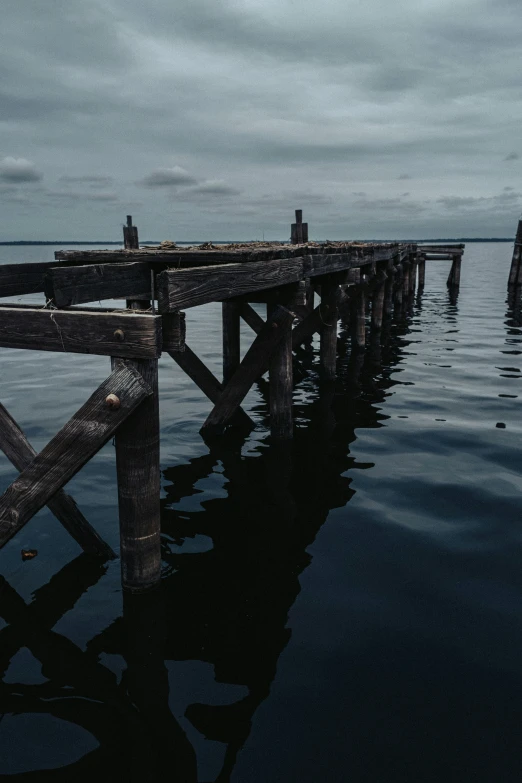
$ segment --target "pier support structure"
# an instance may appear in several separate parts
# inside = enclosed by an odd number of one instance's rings
[[[0,347],[94,354],[112,358],[112,373],[39,455],[34,452],[17,423],[0,404],[0,447],[21,473],[0,498],[0,549],[46,504],[84,550],[106,559],[115,556],[62,488],[111,438],[115,438],[120,525],[122,585],[129,592],[146,591],[160,581],[160,488],[158,358],[167,353],[211,401],[213,407],[201,428],[202,437],[211,440],[233,425],[249,432],[256,424],[240,405],[252,387],[268,372],[271,435],[274,440],[289,441],[293,436],[292,395],[300,347],[318,333],[320,342],[319,367],[322,378],[332,383],[336,376],[339,312],[348,310],[352,325],[352,348],[359,367],[363,361],[369,310],[371,343],[380,342],[384,319],[395,313],[403,317],[412,300],[419,266],[419,291],[424,287],[425,260],[452,258],[451,287],[458,287],[463,246],[418,246],[412,243],[308,243],[308,224],[302,222],[302,211],[297,209],[291,244],[253,243],[249,245],[141,248],[131,215],[124,227],[124,249],[115,251],[59,251],[55,263],[0,265],[0,297],[42,293],[42,307],[26,304],[0,304]],[[223,383],[218,380],[186,342],[185,309],[213,302],[222,302]],[[253,330],[253,341],[243,357],[240,353],[240,321]],[[126,299],[126,309],[82,307],[106,299]],[[257,303],[266,306],[266,320],[252,305]],[[314,307],[314,293],[321,299]]]

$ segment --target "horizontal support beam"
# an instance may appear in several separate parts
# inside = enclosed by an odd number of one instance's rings
[[[0,265],[0,297],[20,296],[28,294],[44,292],[44,278],[47,271],[51,268],[57,265],[52,262],[48,263],[21,263]]]
[[[44,289],[46,300],[51,302],[57,307],[64,307],[107,299],[120,299],[133,298],[146,300],[151,298],[151,273],[149,264],[143,263],[109,264],[96,264],[84,266],[55,267],[48,270],[45,275],[44,282]]]
[[[464,254],[465,244],[445,245],[431,245],[417,244],[417,251],[423,253],[448,253],[452,255]]]
[[[0,498],[0,547],[4,546],[24,525],[41,508],[89,461],[112,436],[120,425],[152,391],[144,381],[140,373],[132,368],[120,364],[100,386],[82,407],[33,460]],[[116,395],[119,405],[110,405],[106,402],[108,395]]]
[[[86,552],[99,555],[107,559],[112,559],[117,557],[109,545],[105,543],[85,518],[72,497],[60,489],[48,502],[48,507],[58,520],[82,548]],[[27,440],[23,432],[2,404],[0,404],[0,448],[15,467],[20,472],[26,469],[37,455],[35,451]]]
[[[160,273],[157,278],[158,305],[160,312],[169,312],[214,301],[219,301],[261,290],[275,288],[285,284],[297,282],[303,278],[303,257],[295,258],[271,260],[260,263],[246,263],[230,264],[214,267],[209,266],[190,269],[171,269]]]
[[[93,354],[98,355],[116,355],[125,358],[156,358],[161,354],[162,346],[161,316],[127,311],[108,312],[83,310],[71,310],[63,311],[4,305],[0,305],[0,347],[37,350]]]

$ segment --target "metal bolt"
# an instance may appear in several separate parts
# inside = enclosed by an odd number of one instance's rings
[[[109,394],[106,399],[105,401],[108,407],[115,410],[119,408],[121,404],[119,398],[114,394]]]
[[[119,341],[123,341],[125,338],[125,334],[123,330],[121,329],[117,329],[114,333],[114,337]]]

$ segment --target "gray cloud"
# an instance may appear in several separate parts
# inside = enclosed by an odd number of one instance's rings
[[[504,159],[504,161],[514,161],[519,159],[519,154],[515,152],[510,152]]]
[[[0,178],[4,226],[25,238],[90,235],[119,238],[121,221],[132,204],[141,235],[161,238],[174,223],[177,239],[192,238],[204,227],[206,237],[254,238],[261,227],[271,238],[286,237],[295,207],[303,207],[312,236],[335,237],[512,234],[520,209],[520,196],[505,184],[509,168],[492,165],[501,151],[518,150],[522,107],[520,88],[519,8],[514,0],[466,0],[451,6],[405,0],[392,6],[385,0],[356,3],[328,0],[321,6],[311,0],[302,0],[297,14],[294,0],[157,0],[147,7],[137,0],[55,0],[49,5],[37,0],[3,0],[0,33],[0,95],[3,154],[33,161],[32,179]],[[415,193],[401,196],[399,180],[415,181]],[[38,191],[41,170],[50,192]],[[520,159],[515,151],[505,159],[510,163]]]
[[[189,185],[195,183],[197,180],[180,166],[169,167],[156,169],[144,177],[139,184],[143,185],[150,188],[159,188],[183,185]]]
[[[4,157],[0,162],[0,181],[11,183],[21,183],[38,182],[44,177],[37,169],[34,163],[24,158]]]

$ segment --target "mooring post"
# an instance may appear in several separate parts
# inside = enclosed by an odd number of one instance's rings
[[[322,321],[320,332],[320,368],[323,379],[328,380],[334,380],[336,376],[337,344],[338,320],[337,295],[339,285],[332,276],[327,276],[321,279],[321,304],[320,313],[328,313],[326,317]]]
[[[522,284],[521,264],[522,252],[522,218],[520,218],[518,224],[514,246],[508,282],[508,287],[511,287]]]
[[[419,293],[423,291],[425,284],[425,268],[426,264],[425,255],[420,255],[418,263],[418,289]]]
[[[132,224],[132,215],[127,215],[126,221],[128,222],[123,227],[123,231],[124,249],[139,249],[138,231],[137,227]]]
[[[295,212],[296,223],[291,224],[291,244],[300,244],[308,242],[308,223],[303,223],[302,218],[302,210],[298,209]]]
[[[293,382],[292,339],[292,322],[282,326],[283,336],[281,340],[275,347],[271,355],[269,366],[269,389],[271,434],[274,439],[285,440],[293,438],[293,423],[292,404]],[[271,318],[277,306],[272,304],[267,304],[267,319]]]
[[[240,363],[240,335],[241,305],[237,302],[230,302],[224,301],[222,304],[222,331],[223,353],[223,383],[226,385],[237,369]]]
[[[161,572],[160,532],[160,446],[158,380],[158,359],[137,360],[112,358],[113,368],[122,363],[132,367],[140,373],[152,392],[116,431],[115,438],[119,506],[122,584],[123,588],[132,592],[143,592],[159,583]]]

